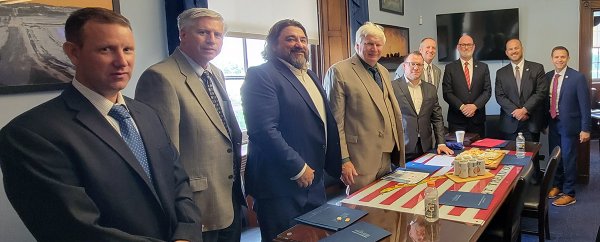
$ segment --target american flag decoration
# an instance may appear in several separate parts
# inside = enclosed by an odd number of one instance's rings
[[[427,180],[434,180],[440,197],[446,191],[457,191],[486,193],[493,194],[493,198],[488,209],[469,208],[440,205],[439,216],[441,219],[481,225],[491,217],[492,213],[492,208],[499,207],[503,196],[507,196],[507,192],[510,192],[511,184],[517,177],[523,167],[508,165],[500,165],[497,169],[489,171],[495,175],[495,177],[461,183],[456,183],[443,175],[448,172],[454,172],[452,167],[444,167],[432,174],[423,181],[415,185],[403,185],[393,181],[379,180],[363,188],[341,201],[343,203],[390,210],[407,213],[422,215],[424,214],[423,192],[427,185]],[[426,164],[436,154],[426,154],[414,162]]]

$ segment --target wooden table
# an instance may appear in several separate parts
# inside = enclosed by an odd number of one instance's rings
[[[503,192],[494,193],[494,199],[488,210],[482,212],[479,217],[489,217],[482,224],[456,221],[442,218],[438,221],[434,223],[429,223],[424,221],[423,216],[421,211],[417,209],[411,210],[396,211],[368,206],[349,204],[343,204],[346,206],[367,211],[368,215],[361,220],[378,226],[392,233],[393,234],[382,241],[418,241],[412,238],[416,233],[410,233],[411,228],[415,232],[419,228],[424,232],[426,238],[437,237],[441,241],[476,241],[487,226],[516,183],[517,174],[511,179],[506,179],[502,181],[502,185],[506,186]],[[300,241],[304,242],[317,241],[334,233],[335,232],[303,224],[298,224],[293,227],[279,234],[275,241],[287,242],[294,241]],[[466,183],[458,184],[452,184],[448,190],[458,190],[464,186],[471,186],[475,190],[482,190],[484,184],[488,183],[491,178],[478,181],[473,184]],[[526,151],[531,153],[532,160],[538,154],[541,147],[540,143],[526,142]],[[465,212],[465,208],[449,208],[452,206],[447,206],[446,210],[450,209],[455,213]],[[515,143],[513,140],[504,149],[514,151]],[[350,197],[356,196],[366,189],[362,189]],[[447,181],[439,179],[436,183],[447,183]],[[420,202],[419,198],[415,198],[419,201],[412,201],[408,203],[412,204]],[[400,204],[394,204],[394,206],[406,206],[407,203]],[[371,187],[378,183],[379,181],[366,187]],[[473,208],[466,212],[473,213]],[[527,164],[532,166],[532,161]],[[403,192],[409,193],[411,191],[408,190]],[[441,206],[440,210],[445,206]],[[398,191],[399,194],[403,193]]]

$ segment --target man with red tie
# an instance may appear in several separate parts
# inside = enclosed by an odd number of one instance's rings
[[[485,106],[491,96],[491,84],[488,66],[484,63],[473,60],[473,54],[476,46],[471,36],[465,34],[458,40],[457,49],[460,54],[460,59],[446,65],[442,85],[444,99],[449,105],[447,118],[450,132],[452,133],[458,130],[462,130],[472,133],[478,133],[481,137],[485,137]]]
[[[547,196],[550,198],[556,198],[552,204],[556,206],[567,206],[575,203],[575,184],[577,176],[576,162],[577,158],[577,145],[590,139],[591,120],[589,87],[586,78],[579,72],[567,66],[569,58],[569,52],[564,46],[558,46],[553,48],[551,53],[552,61],[555,69],[547,73],[546,76],[550,82],[549,103],[549,147],[551,151],[555,146],[560,146],[562,153],[554,180],[553,187]]]

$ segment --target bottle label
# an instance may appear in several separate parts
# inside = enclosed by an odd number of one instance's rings
[[[435,200],[431,201],[429,201],[425,203],[425,217],[429,219],[438,219],[438,208],[436,205]]]

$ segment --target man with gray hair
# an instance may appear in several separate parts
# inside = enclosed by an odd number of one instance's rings
[[[178,23],[180,44],[173,54],[163,61],[148,68],[141,76],[136,89],[135,98],[154,108],[162,119],[173,142],[181,154],[181,161],[190,178],[194,201],[200,209],[204,218],[202,228],[204,241],[240,241],[241,231],[241,205],[245,202],[242,190],[240,172],[241,148],[241,133],[225,88],[225,80],[222,71],[210,63],[221,51],[225,30],[224,20],[220,14],[212,10],[204,8],[191,8],[178,15]]]
[[[338,127],[342,157],[342,180],[347,186],[347,194],[354,192],[391,171],[391,163],[404,166],[404,136],[401,111],[391,85],[390,76],[385,67],[378,63],[386,40],[382,26],[367,22],[356,31],[356,54],[349,58],[333,65],[326,73],[324,85]]]

